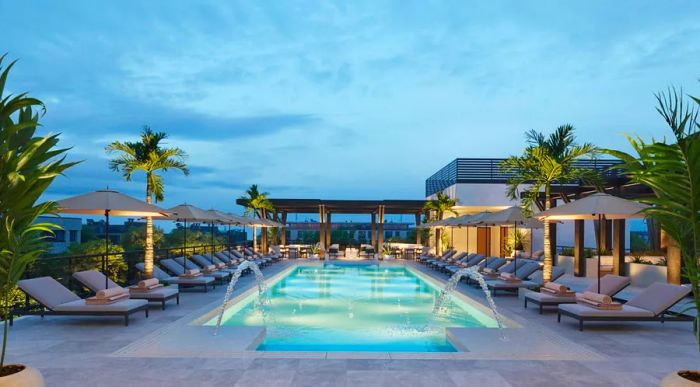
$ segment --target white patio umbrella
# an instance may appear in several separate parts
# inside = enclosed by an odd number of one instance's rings
[[[566,204],[562,206],[552,208],[535,215],[535,217],[544,221],[557,220],[598,220],[598,236],[597,240],[598,262],[598,293],[600,291],[601,245],[600,247],[601,223],[603,219],[615,220],[633,218],[644,218],[643,210],[650,207],[644,204],[628,200],[604,193],[596,193],[580,199]]]
[[[105,219],[105,254],[102,261],[102,271],[105,277],[105,289],[108,288],[107,257],[109,253],[109,222],[110,216],[116,216],[151,217],[170,215],[170,211],[161,208],[123,194],[113,190],[105,189],[60,200],[57,201],[58,208],[58,213],[66,213],[90,215],[104,215]]]
[[[540,221],[531,218],[524,215],[521,208],[517,206],[512,206],[500,211],[488,214],[481,217],[479,224],[482,224],[490,226],[503,226],[507,227],[514,226],[514,233],[517,233],[517,228],[519,225],[531,228],[543,227]],[[514,267],[515,265],[514,275],[517,275],[517,254],[514,254]],[[516,251],[517,242],[514,237],[513,246],[513,251]]]
[[[159,220],[166,220],[181,221],[184,223],[183,232],[183,252],[184,266],[186,269],[188,261],[186,252],[187,244],[186,236],[187,238],[187,222],[199,222],[206,223],[215,222],[219,220],[217,216],[207,211],[189,204],[183,203],[183,204],[173,207],[168,210],[175,215],[155,218]]]

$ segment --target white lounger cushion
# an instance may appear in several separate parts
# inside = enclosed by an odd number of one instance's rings
[[[504,289],[529,288],[536,288],[540,286],[540,284],[530,281],[506,281],[498,279],[499,280],[488,280],[487,283],[488,286],[493,288]]]
[[[690,293],[690,289],[687,287],[662,283],[653,283],[637,295],[628,301],[625,305],[640,308],[651,312],[655,315],[659,315],[665,311]]]
[[[101,272],[94,270],[87,270],[85,271],[77,272],[73,274],[74,278],[94,292],[105,289],[105,276]],[[108,287],[110,288],[121,287],[108,278]]]
[[[153,300],[160,300],[174,295],[178,293],[178,289],[175,287],[161,287],[148,291],[140,292],[139,289],[130,288],[129,294],[132,298]]]
[[[128,299],[116,302],[112,304],[98,305],[87,305],[84,300],[80,299],[80,300],[73,301],[56,306],[51,310],[58,312],[125,312],[147,305],[148,301],[137,299]]]
[[[594,280],[592,284],[582,292],[588,291],[602,294],[613,295],[617,293],[624,288],[630,283],[630,278],[628,277],[614,275],[610,274],[606,274],[606,275],[600,278],[600,291],[598,291],[598,283]]]
[[[650,318],[655,316],[654,313],[644,309],[624,304],[621,310],[606,310],[598,309],[580,304],[565,304],[559,305],[559,309],[582,317],[635,317]]]
[[[83,300],[53,278],[49,276],[23,280],[18,281],[18,286],[25,292],[42,304],[52,310],[59,305],[75,301],[84,302]]]
[[[564,297],[542,292],[530,292],[526,294],[528,299],[534,300],[541,303],[576,303],[576,296],[568,297]]]
[[[161,282],[168,283],[188,285],[203,285],[211,283],[215,280],[213,277],[206,277],[206,276],[191,278],[186,278],[174,277],[170,275],[161,269],[157,266],[154,266],[154,272],[153,270],[154,277],[159,279]],[[139,271],[144,272],[144,263],[138,263],[135,266]]]

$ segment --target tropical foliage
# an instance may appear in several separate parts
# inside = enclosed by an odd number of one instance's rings
[[[526,140],[528,145],[521,156],[511,156],[502,162],[501,169],[512,176],[508,181],[507,196],[512,200],[520,200],[522,208],[525,213],[532,213],[533,207],[539,199],[540,193],[544,191],[544,209],[550,209],[551,191],[551,186],[556,183],[562,184],[581,181],[585,184],[600,185],[601,179],[598,172],[592,169],[584,168],[578,168],[575,163],[579,159],[595,156],[597,149],[591,143],[577,144],[573,126],[567,124],[560,126],[548,136],[534,130],[526,132]],[[552,251],[550,240],[550,223],[544,222],[544,249],[545,253],[543,273],[545,282],[550,281],[553,262]],[[520,190],[524,190],[524,196],[519,196]]]
[[[438,192],[435,199],[428,200],[422,209],[430,215],[429,221],[435,221],[442,220],[446,212],[452,212],[456,217],[457,213],[452,208],[457,204],[457,200],[451,198],[442,192]],[[436,254],[440,254],[442,250],[442,245],[446,240],[442,233],[440,228],[435,229],[436,245]]]
[[[257,184],[252,184],[246,191],[245,195],[239,197],[239,201],[245,208],[244,216],[249,216],[256,217],[260,219],[267,219],[267,215],[273,211],[274,211],[274,207],[268,198],[268,192],[260,192]],[[261,238],[264,250],[266,248],[267,238],[268,235],[266,230],[262,231]],[[255,248],[257,251],[257,241],[255,231],[255,226],[254,231],[253,239],[256,244]]]
[[[139,226],[137,227],[131,227],[121,236],[121,246],[127,251],[146,250],[146,242],[145,233],[146,226]],[[165,235],[162,228],[154,226],[153,231],[153,248],[157,250],[164,247]]]
[[[639,137],[628,136],[628,140],[635,154],[612,150],[605,151],[622,160],[621,167],[633,181],[650,187],[655,192],[655,197],[643,200],[654,205],[646,210],[646,215],[656,220],[663,231],[675,241],[680,249],[683,262],[683,274],[690,282],[695,302],[695,309],[700,309],[700,265],[698,260],[700,256],[700,121],[697,116],[700,109],[700,98],[690,97],[691,101],[687,101],[681,92],[671,88],[667,92],[656,94],[658,105],[657,110],[670,128],[672,136],[671,141],[652,139],[648,142]],[[694,331],[699,345],[698,322],[696,318]]]
[[[57,148],[59,140],[57,135],[41,136],[36,135],[40,115],[46,111],[42,102],[23,93],[15,95],[4,95],[4,89],[9,73],[15,62],[2,69],[3,54],[0,58],[0,230],[0,297],[5,324],[0,363],[0,371],[4,365],[11,300],[16,294],[16,286],[27,268],[38,258],[45,248],[44,235],[58,227],[49,223],[36,223],[38,217],[56,211],[55,202],[39,202],[40,197],[52,183],[54,179],[76,163],[65,162],[65,149]]]
[[[244,196],[239,197],[239,200],[245,208],[244,216],[251,216],[261,218],[266,218],[268,212],[274,211],[274,207],[268,198],[269,193],[265,192],[260,192],[257,184],[252,184],[246,191]]]
[[[131,181],[133,174],[138,171],[143,171],[146,175],[146,202],[152,204],[153,197],[157,203],[164,199],[164,186],[162,177],[159,172],[166,172],[170,169],[176,169],[188,176],[189,170],[185,162],[187,156],[184,151],[176,147],[170,148],[162,147],[162,142],[167,138],[167,134],[163,132],[153,132],[150,127],[145,126],[142,132],[140,141],[134,142],[122,142],[116,141],[108,145],[105,150],[110,154],[116,154],[109,164],[113,171],[121,172],[126,181]],[[151,217],[147,217],[145,244],[145,254],[144,258],[145,276],[149,278],[152,276],[153,264],[153,221]]]
[[[87,270],[101,270],[103,258],[106,252],[106,248],[104,240],[93,240],[88,242],[79,244],[72,244],[67,251],[67,255],[72,256],[88,256],[87,258],[75,259],[71,271],[75,272]],[[110,244],[109,247],[107,263],[107,271],[109,278],[118,282],[125,283],[126,279],[128,265],[124,260],[123,254],[125,250],[122,246],[115,244]]]

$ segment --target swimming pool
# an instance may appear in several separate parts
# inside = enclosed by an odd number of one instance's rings
[[[496,322],[479,308],[453,297],[449,310],[431,318],[434,301],[440,290],[420,274],[404,267],[382,267],[374,265],[344,265],[339,266],[298,266],[269,286],[269,297],[267,306],[261,306],[256,292],[229,307],[225,313],[222,325],[231,326],[267,326],[266,338],[256,350],[263,351],[344,351],[423,352],[451,352],[456,351],[446,338],[445,327],[496,327]],[[215,318],[205,324],[215,326]]]

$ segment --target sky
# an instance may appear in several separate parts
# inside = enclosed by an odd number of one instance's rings
[[[624,133],[661,137],[668,133],[655,110],[654,93],[673,85],[700,96],[699,1],[669,1],[661,7],[657,1],[425,1],[421,2],[347,1],[188,2],[182,1],[0,1],[0,51],[18,61],[6,88],[13,93],[26,91],[45,102],[48,111],[42,119],[44,133],[61,133],[61,145],[72,147],[68,158],[84,161],[54,182],[46,198],[57,199],[107,187],[142,198],[146,187],[142,175],[127,183],[109,168],[104,146],[113,141],[134,141],[145,124],[170,135],[167,144],[187,151],[190,176],[167,172],[164,208],[184,202],[241,213],[234,200],[251,184],[257,184],[272,197],[344,199],[424,199],[425,179],[456,157],[506,157],[523,151],[525,130],[550,131],[564,123],[574,124],[579,139],[601,146],[628,150]]]

